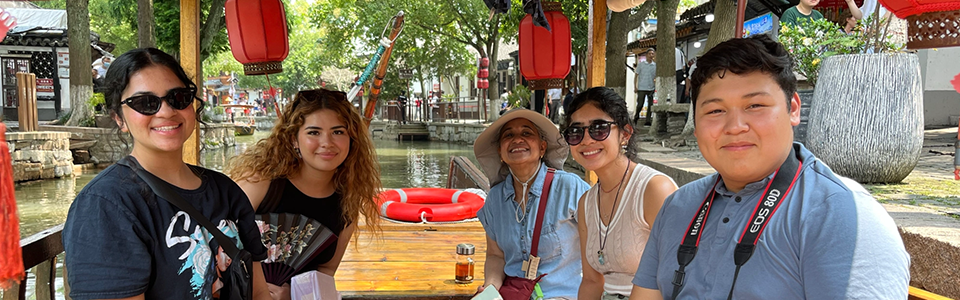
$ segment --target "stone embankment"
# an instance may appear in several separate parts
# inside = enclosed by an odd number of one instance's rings
[[[430,141],[437,141],[466,144],[472,144],[483,130],[486,129],[487,125],[472,123],[427,122],[422,124],[426,129]],[[400,132],[400,125],[395,121],[372,121],[369,128],[373,139],[396,140]],[[412,125],[403,125],[408,127]],[[416,124],[411,122],[410,124]]]
[[[14,182],[72,176],[74,167],[72,155],[70,149],[70,134],[63,132],[7,132],[6,137],[6,142],[11,150],[11,157],[13,165]]]

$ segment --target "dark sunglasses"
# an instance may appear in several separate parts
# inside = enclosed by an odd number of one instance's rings
[[[603,141],[608,138],[611,131],[611,126],[615,126],[616,122],[601,120],[596,120],[585,126],[571,126],[566,129],[563,134],[567,143],[572,146],[580,144],[584,137],[584,132],[587,131],[592,139],[596,141]]]
[[[196,95],[197,91],[195,88],[177,88],[169,91],[165,96],[161,97],[149,94],[145,94],[133,96],[121,101],[121,104],[125,104],[132,109],[137,112],[144,115],[155,115],[160,109],[164,100],[173,108],[177,110],[182,110],[188,107],[197,99]]]

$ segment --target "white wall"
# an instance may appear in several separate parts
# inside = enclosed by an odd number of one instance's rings
[[[956,126],[960,117],[960,93],[956,92],[950,82],[960,71],[960,60],[956,59],[960,56],[960,47],[948,47],[950,48],[926,49],[919,50],[917,54],[920,61],[922,81],[924,92],[924,124],[929,127]]]

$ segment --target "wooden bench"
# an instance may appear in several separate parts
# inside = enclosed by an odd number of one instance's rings
[[[372,239],[371,229],[361,221],[361,234],[358,244],[351,244],[347,249],[336,275],[337,288],[345,299],[469,299],[483,282],[483,271],[486,249],[486,237],[482,227],[478,221],[449,224],[420,224],[398,223],[385,220],[381,223],[383,232],[380,240]],[[458,284],[454,282],[454,267],[456,259],[456,244],[469,243],[476,246],[474,280],[471,284]]]

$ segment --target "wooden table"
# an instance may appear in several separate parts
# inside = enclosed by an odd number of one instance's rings
[[[481,224],[477,221],[454,224],[402,224],[385,220],[381,222],[383,231],[380,240],[373,239],[370,230],[361,222],[361,236],[356,244],[352,241],[348,247],[336,275],[337,288],[345,299],[386,299],[469,299],[483,282],[483,268],[485,257],[486,238]],[[473,284],[458,284],[454,282],[454,269],[456,258],[456,245],[460,243],[471,243],[477,247],[474,257],[476,261]]]

